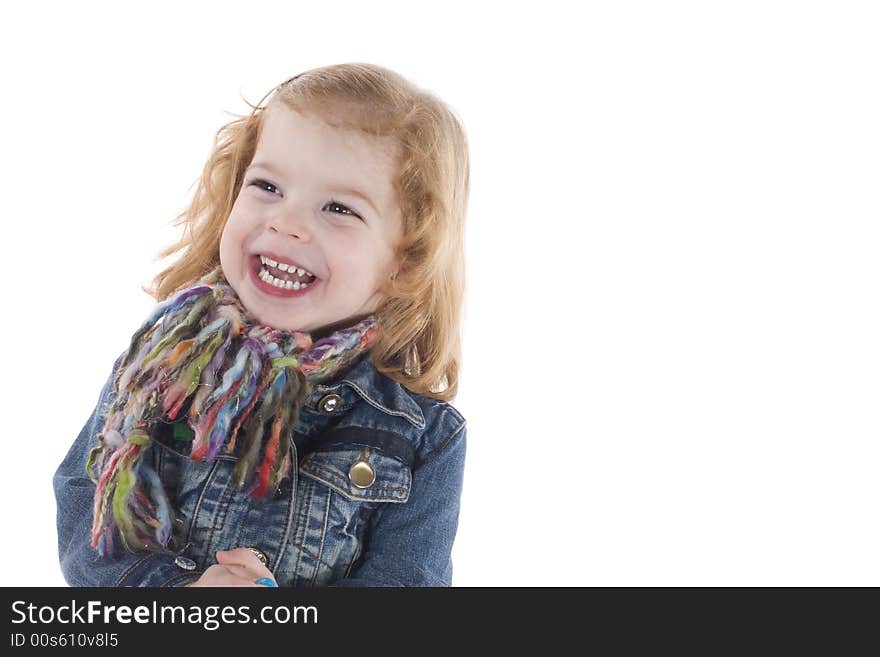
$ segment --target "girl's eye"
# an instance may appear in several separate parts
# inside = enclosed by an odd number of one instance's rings
[[[262,179],[254,179],[249,184],[272,194],[281,194],[277,187],[277,186]],[[348,215],[362,219],[358,214],[346,206],[332,199],[325,207],[333,207],[341,209],[341,211],[337,211],[336,214]]]
[[[348,214],[357,218],[361,218],[359,215],[346,206],[339,203],[336,201],[332,200],[326,207],[334,207],[341,208],[348,212],[343,212],[338,214]]]
[[[273,185],[273,184],[261,179],[254,179],[250,184],[266,191],[273,193],[277,192],[277,187]],[[265,189],[268,187],[276,191],[272,191],[269,189]]]

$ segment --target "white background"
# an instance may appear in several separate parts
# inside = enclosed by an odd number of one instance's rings
[[[2,128],[3,413],[6,420],[2,470],[3,530],[0,585],[64,585],[57,558],[52,474],[85,422],[115,359],[155,303],[141,289],[164,264],[153,257],[177,235],[170,222],[186,205],[217,129],[286,77],[315,66],[359,60],[388,66],[443,98],[464,121],[472,156],[463,378],[456,406],[468,420],[468,451],[459,530],[453,553],[455,585],[880,585],[878,553],[878,175],[880,171],[880,22],[871,2],[515,2],[368,3],[214,2],[5,3],[0,13]]]

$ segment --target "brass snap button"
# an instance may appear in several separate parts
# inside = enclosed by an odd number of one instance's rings
[[[333,413],[341,406],[342,398],[339,394],[331,393],[322,397],[318,403],[317,406],[318,411],[325,415],[329,415]]]
[[[370,451],[367,447],[360,455],[355,463],[350,467],[348,475],[351,482],[358,488],[368,488],[375,480],[375,471],[368,461]]]

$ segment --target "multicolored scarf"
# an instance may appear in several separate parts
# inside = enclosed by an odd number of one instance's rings
[[[254,497],[262,498],[291,472],[289,441],[302,404],[316,383],[330,379],[348,367],[371,347],[377,335],[376,315],[313,342],[310,333],[279,330],[259,323],[244,307],[219,266],[194,285],[161,302],[135,334],[114,376],[113,389],[116,395],[85,470],[96,485],[91,545],[103,556],[113,553],[114,528],[129,551],[159,551],[167,545],[172,529],[170,504],[158,474],[140,459],[151,443],[158,422],[174,421],[189,400],[188,423],[194,434],[189,455],[195,461],[213,461],[223,448],[226,454],[238,453],[232,480],[240,490],[247,486]]]

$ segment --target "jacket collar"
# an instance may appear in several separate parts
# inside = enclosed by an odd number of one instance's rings
[[[317,384],[307,403],[312,406],[328,391],[338,391],[344,385],[377,409],[391,415],[403,417],[418,428],[425,428],[425,419],[423,413],[404,386],[379,372],[375,367],[368,351],[341,379],[336,379],[331,384]]]

